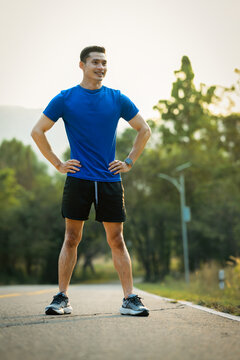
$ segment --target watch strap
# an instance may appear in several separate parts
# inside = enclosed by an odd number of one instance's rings
[[[133,162],[131,158],[130,159],[129,157],[124,160],[124,161],[126,164],[131,166],[132,167],[133,166]]]

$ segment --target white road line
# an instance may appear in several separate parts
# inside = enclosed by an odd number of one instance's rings
[[[144,294],[155,298],[171,302],[175,302],[195,308],[209,313],[223,317],[236,321],[240,321],[240,316],[237,316],[221,312],[202,306],[193,304],[193,303],[186,301],[180,301],[173,299],[163,297],[153,294],[152,294],[136,288],[137,291],[139,291]]]

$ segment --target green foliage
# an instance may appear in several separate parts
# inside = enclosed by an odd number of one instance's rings
[[[7,168],[14,169],[16,176],[17,182],[27,190],[32,190],[35,184],[36,175],[40,174],[47,175],[46,165],[38,161],[36,156],[29,145],[25,146],[19,141],[14,138],[10,141],[6,140],[3,141],[0,146],[0,169]]]
[[[223,117],[219,120],[222,130],[221,141],[221,145],[226,152],[232,159],[232,160],[235,164],[239,166],[240,140],[240,114],[234,113],[233,114]]]
[[[175,72],[176,80],[172,85],[171,100],[160,100],[156,108],[160,116],[158,121],[150,121],[153,132],[153,138],[151,147],[147,149],[134,166],[133,172],[123,175],[126,192],[126,200],[129,220],[126,225],[127,235],[130,239],[139,259],[145,268],[145,279],[152,281],[158,281],[171,271],[170,260],[172,256],[176,256],[180,259],[177,271],[183,271],[183,254],[180,221],[179,194],[173,185],[157,176],[160,172],[179,179],[174,169],[181,164],[189,161],[193,164],[186,172],[186,200],[191,209],[192,221],[188,224],[190,269],[194,270],[200,266],[202,262],[215,259],[223,263],[227,260],[229,256],[240,252],[239,229],[239,219],[240,213],[238,156],[239,140],[239,115],[217,116],[210,111],[212,105],[216,106],[220,100],[216,94],[217,86],[206,87],[203,83],[197,91],[194,82],[194,74],[189,60],[186,56],[182,58],[181,69]],[[124,144],[123,139],[120,144]]]
[[[0,213],[2,214],[4,210],[7,213],[12,209],[19,206],[21,201],[21,196],[23,193],[23,189],[17,182],[17,181],[14,170],[9,168],[5,168],[1,170],[0,171]]]
[[[227,263],[228,267],[226,269],[226,281],[227,291],[229,295],[233,296],[234,294],[238,294],[238,298],[240,298],[240,257],[237,257],[231,256],[228,262]]]
[[[45,166],[38,162],[36,156],[29,146],[25,146],[19,141],[14,139],[10,141],[4,141],[0,146],[0,187],[1,191],[0,216],[0,245],[1,249],[0,258],[0,268],[1,276],[0,281],[5,283],[26,282],[56,282],[57,278],[57,265],[58,255],[64,232],[64,223],[60,216],[60,202],[63,183],[56,179],[52,178],[47,174]]]
[[[213,137],[218,138],[218,134],[215,117],[210,114],[209,105],[217,102],[218,98],[215,94],[216,87],[214,86],[208,88],[202,83],[199,90],[196,89],[193,81],[194,75],[190,61],[185,55],[182,59],[182,64],[180,70],[176,71],[175,70],[176,80],[172,85],[171,100],[160,100],[154,108],[160,112],[162,122],[159,127],[159,130],[162,134],[163,144],[168,146],[172,144],[186,145],[191,144],[199,140],[203,142],[208,140],[210,135],[213,139]],[[212,132],[215,136],[211,136]]]

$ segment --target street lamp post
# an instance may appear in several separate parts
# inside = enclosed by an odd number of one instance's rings
[[[190,208],[186,206],[185,195],[185,182],[184,175],[182,171],[187,168],[191,166],[190,162],[177,166],[176,171],[180,172],[179,181],[176,179],[165,174],[160,173],[159,176],[160,177],[170,182],[176,187],[180,194],[181,215],[182,233],[183,247],[184,259],[185,279],[186,283],[189,283],[189,265],[188,246],[187,231],[187,227],[186,223],[189,222],[191,217],[190,212]]]

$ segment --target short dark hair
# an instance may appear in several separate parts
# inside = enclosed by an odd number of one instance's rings
[[[104,53],[105,55],[106,51],[104,47],[96,46],[89,46],[87,47],[86,47],[81,51],[80,56],[80,60],[85,63],[87,58],[91,52],[97,52]]]

